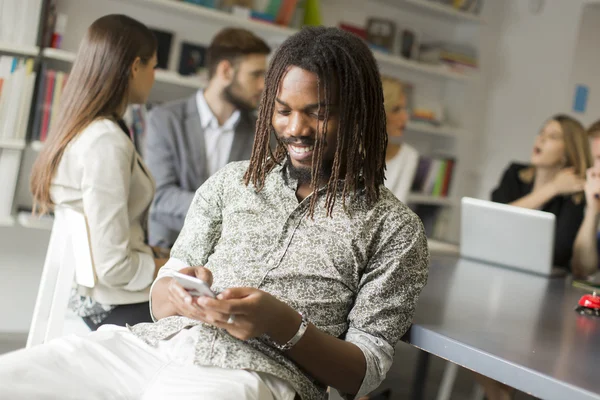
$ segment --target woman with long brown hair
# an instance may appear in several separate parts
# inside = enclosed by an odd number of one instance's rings
[[[59,119],[34,165],[30,184],[34,199],[34,212],[46,213],[57,207],[70,207],[84,214],[88,226],[89,238],[96,282],[93,288],[77,286],[72,294],[70,306],[94,331],[100,325],[109,323],[120,325],[151,321],[148,300],[149,288],[158,270],[167,260],[156,256],[152,248],[146,244],[146,231],[148,210],[155,191],[153,179],[136,151],[122,118],[128,104],[145,103],[154,82],[154,68],[156,64],[156,39],[145,25],[125,15],[107,15],[96,20],[89,28],[81,44],[63,95]]]

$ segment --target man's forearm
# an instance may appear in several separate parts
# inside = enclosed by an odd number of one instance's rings
[[[366,361],[362,350],[352,343],[339,339],[321,331],[310,323],[308,328],[299,342],[285,354],[299,365],[308,373],[317,380],[326,385],[348,394],[356,394],[360,388],[366,372]],[[270,336],[277,342],[282,344],[288,341],[297,331],[301,320],[301,316],[294,311],[281,318],[278,322],[276,331],[270,332]]]

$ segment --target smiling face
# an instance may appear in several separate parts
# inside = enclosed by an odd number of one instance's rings
[[[326,101],[324,86],[319,84],[317,75],[301,68],[293,66],[287,70],[281,81],[278,92],[271,122],[279,140],[285,145],[291,166],[291,171],[297,174],[297,178],[302,181],[310,181],[312,164],[319,141],[323,141],[323,153],[320,167],[327,180],[329,177],[336,150],[337,140],[338,118],[334,99],[333,104],[329,104],[329,115],[325,122]]]
[[[555,120],[549,120],[537,137],[535,143],[531,157],[531,164],[536,167],[549,168],[554,168],[563,166],[566,162],[565,144],[563,131],[559,122]]]

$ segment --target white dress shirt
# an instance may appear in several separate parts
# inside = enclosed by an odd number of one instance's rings
[[[417,168],[419,157],[417,150],[411,146],[405,143],[403,143],[399,152],[390,160],[385,163],[387,164],[385,186],[392,191],[397,198],[404,203],[408,202],[408,197],[410,190]]]
[[[202,127],[204,130],[204,136],[206,147],[207,165],[210,177],[221,168],[227,164],[229,157],[233,141],[235,128],[240,118],[240,113],[237,109],[223,125],[219,126],[219,122],[207,103],[202,90],[197,91],[197,105]]]

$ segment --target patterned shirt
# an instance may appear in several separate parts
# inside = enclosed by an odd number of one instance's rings
[[[229,287],[254,287],[269,293],[303,314],[320,330],[355,344],[365,355],[367,371],[357,397],[371,391],[380,384],[391,364],[395,345],[410,325],[418,296],[427,279],[429,255],[423,227],[418,217],[382,185],[379,199],[372,207],[367,206],[364,191],[353,199],[348,197],[344,208],[340,189],[331,218],[326,216],[324,195],[319,196],[313,219],[309,215],[310,196],[298,203],[295,192],[299,183],[289,176],[286,166],[277,166],[267,175],[263,189],[258,193],[252,185],[244,185],[243,176],[248,166],[248,161],[228,164],[199,188],[188,212],[183,229],[171,252],[171,257],[191,266],[204,266],[213,272],[213,289],[217,293]],[[195,351],[195,364],[270,373],[290,383],[302,399],[323,399],[326,395],[326,387],[307,374],[283,353],[270,346],[265,337],[244,341],[234,338],[225,331],[181,316],[171,316],[150,324],[139,324],[131,328],[132,332],[151,345],[191,326],[202,325]],[[163,267],[157,279],[169,275],[169,268]]]

